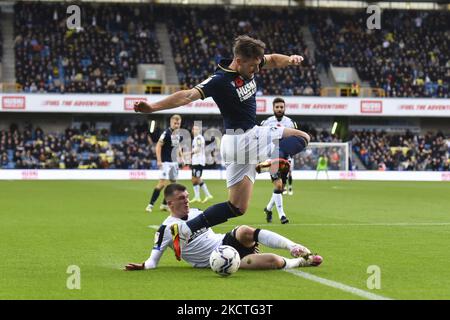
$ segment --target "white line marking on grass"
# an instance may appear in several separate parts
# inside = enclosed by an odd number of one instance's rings
[[[408,222],[401,222],[397,223],[312,223],[296,224],[290,223],[285,225],[274,223],[276,224],[251,224],[256,227],[262,226],[263,227],[267,226],[276,227],[299,226],[299,227],[306,226],[332,226],[330,227],[341,226],[345,227],[358,226],[398,226],[402,227],[403,226],[407,227],[410,226],[450,226],[450,222],[445,222],[441,223],[437,222],[412,223]],[[235,225],[225,224],[215,226],[231,227],[235,227]]]
[[[295,226],[299,227],[306,226],[322,226],[339,227],[344,226],[342,227],[363,226],[380,226],[395,227],[424,226],[450,226],[450,222],[444,222],[442,223],[434,222],[414,223],[404,222],[397,223],[326,223],[320,224],[322,223],[317,223],[307,224],[309,223],[301,224],[293,224],[291,223],[286,225],[278,224],[252,224],[252,226],[257,227],[282,227],[284,228],[290,226]],[[213,227],[222,227],[233,228],[237,225],[225,224],[221,224]],[[149,225],[148,228],[158,230],[161,225]]]
[[[319,277],[302,271],[290,269],[285,271],[287,272],[308,280],[310,280],[336,289],[356,295],[360,297],[365,298],[371,300],[393,300],[393,299],[379,295],[343,284],[338,282]]]

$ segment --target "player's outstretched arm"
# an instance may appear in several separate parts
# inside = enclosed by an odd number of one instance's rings
[[[170,109],[186,105],[201,98],[200,92],[197,89],[193,88],[191,89],[178,91],[159,101],[151,104],[144,101],[139,101],[135,102],[134,107],[135,112],[147,113],[151,113],[163,110]]]
[[[268,54],[270,55],[265,55],[265,61],[264,68],[283,68],[289,66],[300,66],[304,59],[302,56],[298,55],[290,55],[290,56],[279,54]]]

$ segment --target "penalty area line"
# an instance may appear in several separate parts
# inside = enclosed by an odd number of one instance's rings
[[[299,277],[331,287],[363,298],[371,300],[393,300],[393,299],[356,288],[334,281],[319,277],[299,270],[289,269],[284,271]]]

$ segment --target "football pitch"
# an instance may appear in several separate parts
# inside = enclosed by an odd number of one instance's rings
[[[141,262],[147,259],[152,248],[155,230],[168,214],[157,209],[151,214],[144,211],[156,181],[0,181],[0,299],[232,299],[292,299],[450,299],[450,183],[414,182],[302,181],[294,181],[294,196],[284,196],[285,210],[291,224],[281,225],[274,210],[274,223],[266,224],[263,209],[271,196],[272,186],[269,181],[257,181],[249,210],[245,215],[213,228],[216,232],[224,233],[241,224],[272,230],[306,246],[324,257],[324,262],[319,268],[300,268],[291,273],[279,270],[261,271],[240,270],[229,278],[221,278],[208,269],[194,269],[184,262],[177,262],[170,248],[165,252],[158,269],[138,272],[125,272],[121,269],[129,262]],[[227,195],[224,181],[206,181],[215,198],[209,204],[226,201]],[[80,289],[68,289],[67,284],[73,276],[70,266],[79,268]],[[263,252],[275,252],[288,257],[288,252],[261,247]],[[193,193],[190,181],[180,181],[188,186],[189,193]],[[155,208],[159,207],[161,196]],[[199,205],[204,209],[209,205]]]

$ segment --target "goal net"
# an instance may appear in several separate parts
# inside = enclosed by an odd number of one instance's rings
[[[327,158],[326,159],[327,169],[330,170],[349,171],[349,143],[330,143],[320,142],[318,143],[310,143],[305,151],[302,152],[294,157],[294,170],[316,170],[320,156]]]

